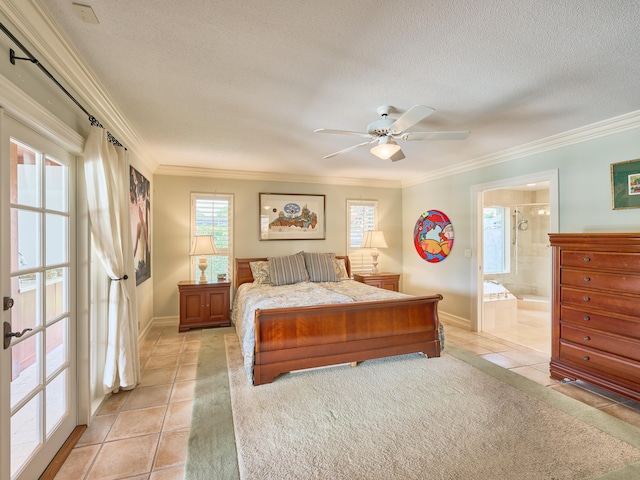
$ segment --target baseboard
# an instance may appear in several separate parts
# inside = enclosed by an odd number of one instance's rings
[[[147,323],[143,329],[138,331],[138,342],[139,344],[143,341],[150,329],[153,323],[153,318],[151,321]]]
[[[438,314],[439,318],[445,325],[448,324],[464,329],[471,330],[471,324],[470,320],[448,313],[439,310]]]
[[[154,317],[150,323],[154,326],[176,326],[176,328],[179,324],[179,316],[167,316],[163,317]]]

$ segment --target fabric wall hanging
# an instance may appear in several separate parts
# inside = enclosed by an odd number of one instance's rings
[[[417,221],[414,230],[414,245],[419,255],[425,260],[432,263],[440,262],[448,256],[452,248],[454,239],[454,233],[452,225],[449,219],[443,212],[436,210],[429,210],[421,215]]]

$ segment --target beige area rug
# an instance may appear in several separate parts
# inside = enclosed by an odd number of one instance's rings
[[[428,360],[417,354],[366,362],[357,367],[341,366],[282,375],[271,384],[253,387],[248,384],[236,336],[225,335],[232,410],[241,479],[350,479],[465,479],[586,479],[617,470],[640,460],[638,428],[632,427],[622,434],[633,446],[590,425],[488,374],[449,354]],[[582,404],[520,377],[529,389],[543,388],[542,395],[557,395],[579,410]],[[583,405],[589,410],[578,414],[595,417],[595,423],[618,422],[614,418]],[[638,471],[638,463],[605,478],[631,478],[622,472]]]

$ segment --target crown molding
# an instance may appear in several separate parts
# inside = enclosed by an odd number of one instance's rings
[[[401,188],[401,182],[397,181],[370,179],[347,178],[284,174],[268,172],[229,170],[166,165],[161,165],[155,170],[154,175],[185,176],[224,179],[230,179],[258,181],[290,182],[332,185],[355,186],[360,186],[376,188]]]
[[[34,100],[22,90],[4,76],[0,75],[0,104],[3,110],[32,129],[71,153],[77,155],[82,154],[85,141],[83,137]]]
[[[363,186],[389,188],[403,188],[470,171],[489,166],[591,140],[640,127],[640,110],[639,110],[532,142],[481,157],[449,167],[436,170],[424,176],[413,177],[409,180],[403,181],[394,181],[370,179],[361,179],[330,177],[317,177],[286,175],[276,173],[223,170],[174,166],[160,166],[154,173],[160,175],[198,176],[200,177],[257,180],[286,181],[305,183],[317,183],[354,186]]]
[[[626,114],[538,140],[522,145],[484,156],[452,166],[433,171],[426,175],[402,182],[402,188],[407,187],[465,172],[548,151],[591,140],[632,129],[640,127],[640,109]]]
[[[33,54],[40,61],[49,65],[78,97],[78,101],[99,121],[132,153],[151,171],[158,167],[145,144],[121,114],[117,105],[71,43],[67,39],[39,0],[1,0],[0,8],[10,21],[36,50]]]

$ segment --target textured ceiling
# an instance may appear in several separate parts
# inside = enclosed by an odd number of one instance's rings
[[[93,8],[100,24],[82,23],[69,0],[40,0],[147,146],[156,164],[308,175],[407,181],[448,166],[478,158],[640,109],[640,1],[564,0],[436,0],[388,1],[370,0],[262,1],[192,0],[178,1],[82,0]],[[430,105],[437,111],[414,127],[413,131],[471,130],[466,141],[401,142],[406,159],[394,163],[372,156],[367,146],[323,161],[322,156],[361,142],[360,138],[313,133],[319,128],[365,131],[368,124],[379,118],[375,108],[385,104],[395,106],[400,114],[416,104]]]

